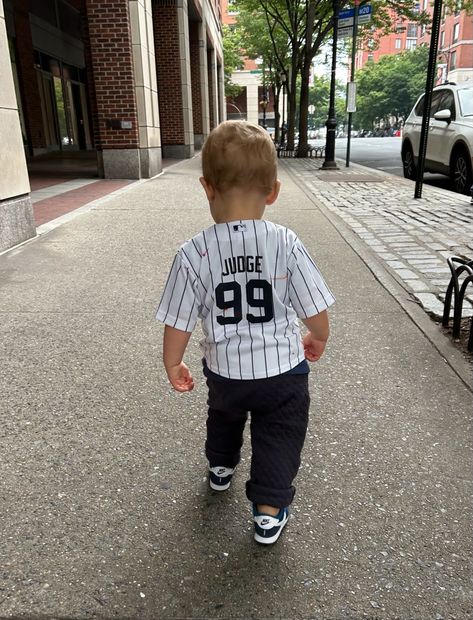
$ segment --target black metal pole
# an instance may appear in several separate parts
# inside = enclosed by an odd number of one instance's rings
[[[326,135],[325,159],[321,169],[328,169],[335,170],[339,169],[335,160],[335,145],[337,121],[336,119],[335,104],[336,75],[337,55],[338,27],[340,0],[332,0],[333,6],[333,35],[332,58],[331,74],[330,97],[328,116],[326,123],[327,130]]]
[[[423,116],[421,130],[419,150],[417,165],[417,172],[414,199],[421,198],[427,146],[428,132],[430,117],[432,97],[432,90],[434,85],[436,61],[437,57],[442,5],[442,0],[435,0],[432,27],[428,66],[425,91]]]
[[[281,143],[284,144],[285,142],[285,87],[286,83],[284,79],[282,86],[283,96],[282,117],[281,138]]]
[[[352,40],[351,66],[350,73],[350,81],[353,85],[355,75],[356,47],[357,35],[358,27],[359,5],[360,4],[359,0],[355,0],[353,25]],[[348,112],[348,132],[347,139],[346,162],[346,167],[349,167],[350,163],[351,137],[352,120],[353,114],[352,112]]]

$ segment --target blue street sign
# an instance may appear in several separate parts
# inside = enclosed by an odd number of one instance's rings
[[[339,27],[342,28],[347,27],[353,25],[355,9],[354,8],[344,9],[345,10],[340,11],[339,16]],[[372,5],[364,5],[358,8],[358,23],[362,25],[369,22],[371,19],[372,9]]]

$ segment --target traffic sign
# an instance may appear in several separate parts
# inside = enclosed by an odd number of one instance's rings
[[[340,11],[339,16],[339,20],[338,25],[340,29],[352,26],[353,28],[355,8],[351,8]],[[364,5],[358,8],[358,24],[362,25],[370,22],[372,15],[372,5]]]

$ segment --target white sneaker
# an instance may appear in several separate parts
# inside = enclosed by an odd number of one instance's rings
[[[209,468],[209,482],[210,488],[216,491],[223,491],[227,490],[230,486],[231,482],[235,469],[236,468],[229,468],[221,466],[217,466],[215,467]]]
[[[288,520],[289,516],[289,512],[287,507],[281,509],[277,516],[273,516],[258,512],[254,503],[253,506],[253,515],[255,531],[254,538],[258,543],[265,544],[272,544],[276,542]]]

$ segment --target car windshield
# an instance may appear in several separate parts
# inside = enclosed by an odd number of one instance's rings
[[[461,109],[463,116],[473,116],[473,88],[467,88],[458,91]]]

